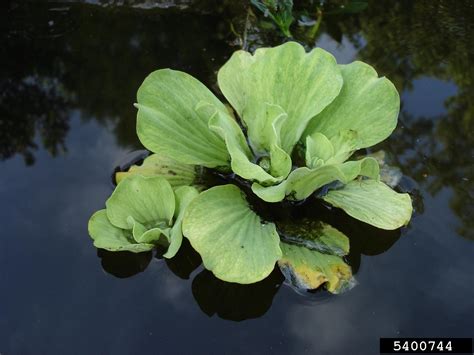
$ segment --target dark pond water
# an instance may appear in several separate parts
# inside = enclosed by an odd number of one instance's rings
[[[474,47],[474,7],[471,1],[371,1],[363,12],[327,15],[314,39],[305,37],[297,23],[293,28],[294,36],[310,47],[317,45],[332,52],[342,64],[361,58],[393,81],[401,93],[402,109],[396,134],[379,146],[387,152],[391,164],[399,166],[405,176],[400,187],[413,193],[417,213],[407,229],[387,233],[354,221],[338,212],[325,216],[351,238],[350,262],[359,285],[343,295],[332,296],[322,292],[301,296],[288,287],[277,270],[264,282],[246,287],[222,283],[201,267],[199,257],[186,247],[170,262],[153,255],[113,254],[95,250],[87,232],[87,222],[93,211],[102,208],[113,187],[109,178],[114,167],[140,146],[135,134],[135,93],[143,78],[154,69],[168,67],[189,72],[215,90],[215,73],[235,49],[282,43],[285,39],[265,22],[258,22],[241,2],[180,1],[151,6],[151,2],[90,4],[7,1],[2,4],[0,46],[1,50],[0,81],[0,354],[32,354],[271,353],[378,354],[379,337],[474,336]]]

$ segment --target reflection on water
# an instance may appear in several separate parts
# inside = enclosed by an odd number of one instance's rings
[[[129,3],[138,7],[118,7],[71,4],[32,4],[12,3],[1,44],[6,53],[0,75],[0,159],[8,159],[20,153],[28,165],[34,164],[34,152],[40,145],[54,156],[66,152],[70,110],[80,109],[83,120],[94,119],[112,129],[119,144],[125,147],[140,147],[134,131],[135,111],[133,105],[136,89],[147,74],[156,68],[169,67],[190,72],[215,89],[215,72],[235,48],[235,38],[246,29],[252,47],[280,44],[283,38],[273,29],[259,28],[257,19],[242,29],[248,14],[248,6],[225,1],[216,9],[211,2],[187,2],[173,4],[182,11],[144,10],[143,2]],[[435,194],[443,187],[449,186],[455,191],[450,205],[462,221],[458,233],[473,240],[473,177],[474,138],[470,132],[474,131],[474,72],[470,66],[474,59],[474,51],[471,44],[474,40],[474,7],[470,1],[458,1],[455,7],[450,1],[394,1],[390,4],[372,1],[367,8],[355,13],[332,14],[324,17],[318,36],[328,33],[335,41],[342,42],[343,34],[359,50],[356,56],[376,67],[380,73],[389,77],[401,92],[412,89],[415,79],[428,76],[451,81],[457,86],[457,93],[445,101],[447,112],[440,117],[416,117],[402,111],[397,137],[382,145],[390,147],[394,161],[407,174],[426,186],[430,194]],[[190,40],[181,33],[206,33],[206,36],[195,36]],[[299,13],[311,5],[303,3],[294,9]],[[318,43],[318,38],[305,44],[310,47]],[[408,154],[411,159],[402,159]],[[112,4],[98,1],[103,5]],[[309,40],[303,36],[299,40]]]
[[[38,134],[44,148],[53,156],[65,151],[65,136],[69,129],[68,116],[64,109],[66,99],[64,93],[58,86],[54,79],[44,77],[40,78],[27,75],[16,80],[9,78],[0,81],[0,89],[2,93],[0,111],[0,159],[4,160],[10,158],[16,154],[22,154],[27,165],[32,165],[35,160],[33,152],[39,147],[35,142],[36,134]]]
[[[223,319],[238,321],[260,317],[264,315],[272,305],[273,298],[278,291],[283,281],[282,275],[275,269],[267,278],[257,283],[248,285],[242,285],[224,282],[218,279],[207,270],[202,270],[194,279],[192,285],[192,293],[201,310],[210,317],[216,314]]]
[[[415,117],[402,109],[400,121],[403,125],[395,137],[387,142],[398,166],[424,186],[430,194],[435,195],[444,187],[452,187],[453,196],[450,202],[452,209],[459,217],[462,224],[458,229],[459,234],[474,241],[474,207],[472,191],[474,191],[474,170],[472,166],[474,155],[474,72],[472,66],[474,55],[474,5],[471,1],[460,1],[455,3],[448,1],[393,1],[389,4],[374,1],[359,18],[359,24],[353,27],[349,25],[347,29],[355,42],[361,44],[356,37],[361,33],[366,44],[359,52],[360,58],[372,64],[394,82],[400,91],[409,90],[413,87],[415,80],[424,77],[432,77],[454,83],[458,92],[445,100],[446,113],[429,117]]]
[[[209,86],[214,84],[214,71],[220,67],[232,50],[225,41],[226,32],[219,30],[224,24],[218,14],[194,16],[193,12],[183,13],[121,8],[104,8],[90,5],[13,2],[10,13],[5,17],[6,31],[1,38],[1,45],[7,56],[3,56],[0,79],[1,98],[0,135],[0,159],[7,159],[17,154],[24,155],[29,164],[34,163],[34,153],[39,143],[54,156],[66,149],[65,137],[68,132],[68,118],[71,110],[80,109],[83,121],[93,119],[114,130],[118,144],[128,147],[139,147],[134,127],[136,111],[133,105],[137,89],[143,80],[151,71],[165,67],[191,72]],[[184,33],[206,33],[206,36],[195,36],[191,41]]]
[[[296,21],[291,32],[310,49],[315,45],[330,49],[341,63],[361,58],[396,83],[402,99],[400,122],[394,136],[373,150],[385,149],[389,164],[400,167],[405,176],[400,187],[418,194],[415,217],[404,231],[383,232],[311,201],[288,214],[287,208],[278,209],[280,220],[317,216],[349,236],[352,250],[347,259],[360,284],[345,295],[326,297],[322,292],[305,298],[282,286],[283,278],[277,269],[268,280],[251,287],[224,284],[202,269],[200,257],[187,246],[171,261],[150,253],[141,255],[109,253],[94,250],[87,234],[87,220],[111,193],[110,170],[132,150],[141,148],[135,133],[135,93],[143,78],[154,69],[168,67],[188,72],[216,91],[215,72],[242,43],[245,25],[248,48],[278,44],[286,39],[272,27],[262,27],[262,15],[249,16],[247,2],[225,1],[183,1],[157,1],[160,6],[152,8],[147,1],[91,1],[87,4],[9,1],[0,17],[2,61],[0,68],[0,209],[2,224],[0,243],[0,283],[7,286],[0,296],[0,353],[69,353],[74,343],[78,352],[123,354],[159,350],[188,353],[211,347],[218,352],[367,354],[376,352],[379,336],[473,336],[474,290],[472,286],[472,255],[474,251],[473,141],[474,107],[474,6],[471,1],[369,1],[368,7],[358,13],[325,15],[314,38],[305,37]],[[313,6],[313,1],[301,1],[301,6]],[[224,320],[253,320],[235,323]]]
[[[125,278],[133,276],[145,270],[148,266],[153,256],[151,252],[141,253],[137,254],[125,251],[121,252],[111,252],[106,250],[98,249],[98,256],[101,260],[101,265],[105,271],[119,278]]]
[[[183,244],[176,256],[171,259],[165,259],[161,257],[162,253],[158,250],[156,258],[165,261],[167,267],[173,274],[184,280],[190,279],[196,270],[201,270],[193,277],[192,286],[192,292],[195,300],[199,305],[203,312],[210,316],[215,314],[224,319],[239,321],[261,316],[268,311],[273,299],[285,279],[277,266],[269,277],[262,281],[251,285],[242,285],[224,282],[216,278],[213,274],[202,267],[202,261],[199,255],[184,238]],[[339,210],[331,210],[326,207],[318,200],[314,199],[297,206],[291,206],[284,204],[267,204],[263,205],[266,210],[259,210],[258,215],[272,216],[278,228],[281,228],[290,221],[297,224],[307,223],[314,220],[316,215],[322,221],[329,223],[347,235],[350,240],[350,252],[346,259],[355,275],[360,267],[362,255],[373,256],[384,253],[400,238],[400,230],[390,231],[381,230],[351,218]],[[105,271],[119,278],[130,277],[144,271],[149,265],[152,258],[152,252],[137,254],[126,252],[111,252],[100,250],[98,254]],[[330,297],[335,297],[318,288],[317,293]],[[312,297],[313,292],[297,292],[303,296]]]

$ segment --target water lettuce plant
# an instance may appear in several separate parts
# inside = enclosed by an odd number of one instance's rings
[[[164,256],[170,258],[176,254],[182,242],[182,233],[181,224],[186,207],[192,199],[198,195],[198,191],[192,186],[182,186],[174,190],[166,179],[158,176],[150,177],[136,175],[125,179],[119,183],[112,195],[106,202],[106,209],[97,211],[91,218],[89,222],[89,232],[96,247],[112,251],[119,251],[142,252],[151,250],[158,244],[169,247]]]
[[[154,154],[142,164],[117,177],[120,181],[105,210],[99,211],[91,219],[89,229],[96,246],[110,249],[138,251],[148,250],[164,236],[170,244],[169,256],[174,254],[183,234],[202,258],[204,266],[222,280],[245,284],[257,282],[268,276],[277,263],[289,275],[307,288],[314,288],[325,282],[330,292],[338,292],[352,277],[349,266],[341,259],[348,251],[348,245],[336,251],[330,246],[346,238],[328,228],[315,229],[315,236],[325,248],[312,248],[315,244],[299,243],[284,237],[272,221],[263,221],[249,205],[243,187],[249,186],[252,193],[265,202],[300,201],[314,197],[343,210],[352,217],[382,229],[396,229],[408,223],[412,212],[411,196],[396,192],[380,181],[379,163],[371,156],[351,160],[354,152],[375,145],[388,137],[396,126],[400,102],[398,92],[389,80],[379,76],[370,65],[358,61],[345,65],[338,65],[331,54],[319,48],[307,53],[302,46],[293,41],[276,47],[257,49],[254,54],[238,50],[219,71],[217,78],[220,90],[229,103],[225,104],[200,82],[186,73],[169,69],[161,69],[150,74],[139,88],[137,96],[137,134],[143,145]],[[197,167],[204,167],[237,179],[226,185],[210,187],[199,193],[193,185]],[[120,243],[116,245],[111,242],[120,236]],[[142,209],[148,211],[145,219]]]

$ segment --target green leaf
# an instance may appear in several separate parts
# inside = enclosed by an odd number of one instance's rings
[[[168,249],[164,256],[170,258],[175,255],[181,245],[182,239],[181,225],[184,212],[190,201],[198,195],[198,191],[195,187],[187,186],[182,186],[173,191],[169,183],[163,177],[146,177],[139,175],[133,175],[123,180],[106,203],[107,209],[92,217],[89,224],[89,231],[97,246],[113,251],[122,250],[133,250],[137,252],[151,249],[159,243]],[[173,227],[170,228],[173,218],[175,219]],[[175,206],[175,195],[176,197],[176,209]]]
[[[399,95],[393,84],[386,77],[379,78],[376,72],[370,65],[357,61],[347,65],[340,65],[342,75],[344,82],[341,92],[334,101],[319,114],[314,116],[304,134],[311,135],[315,132],[320,132],[330,139],[343,131],[353,130],[357,132],[357,141],[354,148],[359,149],[372,146],[388,137],[396,126],[400,103]]]
[[[341,182],[347,183],[355,179],[359,176],[362,176],[370,178],[374,180],[379,180],[379,165],[376,159],[370,157],[366,157],[361,159],[353,161],[348,161],[339,166],[340,167],[345,176],[345,180]]]
[[[255,158],[249,148],[245,136],[237,123],[227,112],[219,111],[208,104],[201,104],[197,110],[208,108],[208,115],[212,116],[209,122],[209,127],[224,139],[231,158],[231,163],[232,171],[243,178],[252,181],[257,181],[263,184],[273,184],[282,181],[289,173],[291,169],[291,157],[279,147],[280,122],[287,116],[278,106],[272,105],[267,105],[266,123],[269,127],[263,141],[270,151],[270,165],[267,170],[268,172],[259,165],[252,162]]]
[[[127,177],[136,175],[149,176],[159,176],[164,178],[169,182],[172,187],[191,185],[194,181],[196,177],[196,167],[192,165],[179,163],[177,161],[166,156],[161,153],[153,154],[146,158],[141,165],[132,165],[127,172],[116,172],[116,180],[117,184]]]
[[[144,252],[153,249],[154,245],[150,244],[138,244],[134,241],[130,231],[123,230],[111,224],[107,217],[107,213],[105,209],[95,212],[89,221],[88,228],[89,233],[94,242],[95,247],[112,251],[128,251],[136,253]]]
[[[219,70],[218,81],[220,89],[247,126],[250,143],[257,152],[265,150],[260,141],[260,137],[266,125],[265,112],[266,104],[279,105],[288,117],[281,125],[281,147],[285,152],[290,153],[296,143],[300,138],[309,121],[331,103],[339,93],[342,86],[342,78],[334,57],[329,53],[319,48],[314,49],[307,54],[303,47],[295,42],[288,42],[282,45],[272,48],[263,48],[257,49],[254,55],[244,51],[236,51],[226,64]]]
[[[160,227],[156,227],[148,230],[140,236],[137,240],[137,242],[142,243],[148,243],[161,244],[165,246],[169,246],[169,240],[170,228],[165,227],[161,228]]]
[[[303,246],[309,249],[318,251],[327,254],[334,254],[339,256],[343,256],[349,254],[349,240],[347,236],[335,228],[328,224],[314,219],[305,218],[301,219],[294,219],[287,221],[282,221],[277,223],[277,229],[283,241]]]
[[[379,166],[376,160],[370,157],[368,157],[355,161],[349,161],[342,164],[336,164],[320,165],[312,170],[306,167],[298,168],[292,171],[286,180],[277,185],[265,187],[257,183],[252,184],[252,191],[259,197],[267,202],[277,202],[281,201],[286,197],[291,200],[302,200],[308,197],[318,189],[327,184],[337,181],[345,184],[359,176],[365,176],[377,180],[379,176]]]
[[[410,196],[405,193],[397,193],[381,182],[373,180],[354,180],[338,190],[331,190],[322,198],[327,202],[334,206],[342,209],[352,217],[379,228],[389,230],[397,229],[409,223],[412,212],[412,204]]]
[[[198,189],[190,186],[182,186],[175,190],[176,201],[175,220],[174,224],[170,232],[170,244],[167,251],[163,256],[166,258],[171,258],[175,256],[181,246],[183,237],[182,228],[182,221],[187,207],[191,201],[199,195]]]
[[[265,187],[257,183],[252,184],[252,191],[263,200],[267,202],[277,202],[281,201],[286,197],[292,200],[302,200],[306,198],[319,188],[334,181],[345,181],[345,175],[338,165],[326,165],[314,169],[310,169],[306,167],[298,168],[291,172],[287,179],[277,185]]]
[[[337,135],[333,136],[330,140],[332,145],[334,149],[334,155],[329,159],[327,161],[328,164],[336,164],[345,162],[354,152],[357,148],[358,138],[358,133],[353,130],[341,130]]]
[[[333,255],[324,254],[315,250],[311,250],[303,246],[296,245],[285,243],[281,243],[281,248],[283,252],[283,257],[277,262],[280,268],[292,285],[300,289],[304,289],[308,290],[315,289],[325,284],[328,291],[332,293],[339,293],[350,287],[353,283],[352,272],[350,267],[345,263],[341,257]]]
[[[269,16],[275,22],[282,32],[286,37],[291,37],[290,27],[294,19],[292,13],[293,4],[293,0],[251,0],[252,4],[265,14],[265,16]]]
[[[167,243],[169,236],[169,229],[164,221],[159,223],[159,227],[155,227],[151,229],[147,229],[147,227],[140,223],[134,220],[133,216],[128,216],[127,220],[127,224],[132,227],[132,233],[134,240],[138,243],[149,243],[164,242],[159,240],[162,238],[160,237],[165,236]]]
[[[127,223],[129,227],[129,230],[131,226],[132,231],[132,235],[135,241],[139,243],[139,239],[147,230],[147,228],[142,224],[134,220],[133,216],[128,216],[127,219]]]
[[[262,280],[271,273],[277,260],[281,257],[278,235],[274,223],[263,223],[260,219],[249,207],[241,191],[234,184],[214,187],[203,192],[191,202],[187,209],[183,222],[183,231],[193,247],[201,256],[205,267],[221,280],[245,284],[253,283]]]
[[[252,181],[258,181],[265,184],[269,183],[269,184],[281,181],[284,177],[279,178],[279,179],[266,172],[263,168],[251,161],[253,157],[247,144],[246,139],[236,121],[234,120],[228,115],[220,111],[215,111],[209,121],[209,125],[210,129],[217,133],[225,140],[227,148],[231,157],[231,163],[232,171],[243,178]]]
[[[334,148],[330,140],[324,135],[318,132],[316,132],[311,135],[306,137],[306,145],[305,158],[307,167],[311,168],[315,168],[319,165],[323,164],[332,157],[334,156]]]
[[[306,137],[306,152],[305,150],[306,165],[312,169],[321,165],[330,164],[340,164],[347,160],[354,152],[357,142],[357,131],[347,130],[345,131],[341,131],[335,136],[329,139],[323,134],[319,132],[314,132],[310,135]]]
[[[272,176],[279,178],[279,181],[288,176],[292,167],[292,162],[290,156],[281,147],[281,131],[282,127],[288,118],[287,114],[280,106],[271,104],[265,104],[264,126],[259,139],[261,145],[269,152],[270,158],[270,172]]]
[[[172,220],[175,209],[175,200],[173,191],[170,184],[163,177],[145,177],[137,175],[123,180],[116,188],[106,203],[107,216],[111,223],[117,227],[124,229],[133,229],[129,217],[133,217],[133,220],[146,226],[146,230],[159,226],[164,222],[170,224]]]
[[[229,157],[223,140],[208,128],[209,117],[195,110],[196,105],[200,102],[206,102],[213,105],[221,110],[225,110],[225,106],[201,83],[191,76],[185,73],[168,69],[154,71],[148,76],[138,90],[137,97],[138,102],[137,133],[141,142],[145,147],[153,152],[162,154],[184,164],[200,165],[212,168],[229,165]]]

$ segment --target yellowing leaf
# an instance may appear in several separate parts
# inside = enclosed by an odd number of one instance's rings
[[[352,272],[350,266],[345,263],[342,258],[338,256],[321,253],[315,250],[311,250],[303,246],[296,245],[285,243],[281,243],[281,247],[283,252],[283,257],[277,262],[280,268],[292,285],[300,289],[312,290],[317,288],[324,284],[329,292],[334,293],[338,293],[350,287],[353,283]]]
[[[143,163],[140,165],[132,165],[127,172],[116,172],[116,180],[117,184],[127,177],[136,175],[149,176],[159,176],[164,178],[174,187],[186,185],[191,185],[194,181],[196,177],[196,167],[192,165],[179,163],[175,160],[160,153],[158,154],[153,154],[144,159]]]

